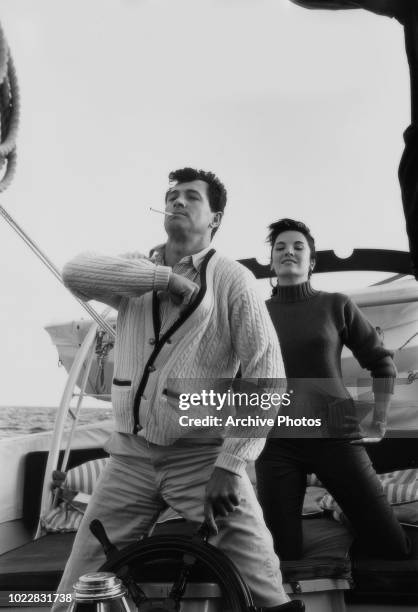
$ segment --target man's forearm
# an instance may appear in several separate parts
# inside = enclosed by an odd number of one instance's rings
[[[167,290],[171,268],[154,264],[146,258],[129,259],[122,257],[113,257],[105,256],[94,253],[82,253],[66,264],[63,270],[63,276],[64,284],[76,295],[82,299],[95,299],[106,302],[106,297],[110,298],[118,296],[123,297],[137,297],[151,290]]]
[[[248,462],[253,461],[258,457],[264,447],[266,439],[267,432],[260,433],[260,436],[265,436],[259,438],[253,437],[253,432],[248,432],[248,438],[226,438],[221,451],[215,463],[215,467],[218,467],[238,475],[242,475],[246,468]]]

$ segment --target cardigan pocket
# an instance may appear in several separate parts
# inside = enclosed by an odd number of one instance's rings
[[[114,377],[112,383],[115,386],[119,387],[130,388],[132,385],[132,381],[130,380],[125,379],[121,379]]]
[[[132,393],[133,389],[130,381],[115,378],[113,381],[111,392],[111,400],[115,419],[116,431],[121,431],[127,433],[131,433],[134,425],[133,419],[132,400]]]

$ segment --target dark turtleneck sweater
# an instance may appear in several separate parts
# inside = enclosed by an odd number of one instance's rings
[[[341,353],[344,345],[350,349],[362,367],[370,370],[373,377],[373,391],[393,392],[396,370],[392,358],[393,353],[384,347],[375,329],[349,297],[339,293],[330,293],[314,290],[308,281],[298,285],[278,287],[277,294],[267,301],[267,306],[279,338],[286,374],[288,379],[332,379],[332,394],[340,398],[348,395],[342,381],[341,362]]]

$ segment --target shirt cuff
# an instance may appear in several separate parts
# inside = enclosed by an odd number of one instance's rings
[[[389,377],[385,378],[373,378],[373,383],[372,388],[374,393],[390,394],[394,394],[395,380],[397,380],[393,377]]]
[[[153,290],[158,291],[163,291],[167,290],[170,276],[171,272],[172,272],[171,267],[165,266],[156,265],[155,271],[154,284]]]
[[[215,462],[215,466],[227,470],[241,477],[245,471],[247,462],[239,457],[235,455],[225,452],[221,452]]]

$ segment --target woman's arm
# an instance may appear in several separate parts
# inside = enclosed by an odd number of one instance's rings
[[[371,436],[358,442],[376,442],[384,437],[386,429],[387,415],[390,405],[397,373],[395,365],[392,358],[393,352],[384,347],[381,339],[375,329],[361,311],[349,298],[345,304],[344,315],[345,320],[344,343],[350,348],[362,367],[369,370],[373,378],[374,408],[371,426]]]
[[[396,367],[393,361],[393,352],[385,347],[376,330],[358,307],[348,297],[344,307],[344,327],[342,337],[344,344],[352,351],[362,368],[368,369],[373,377],[373,391],[376,393],[393,393],[395,380],[397,375]]]

